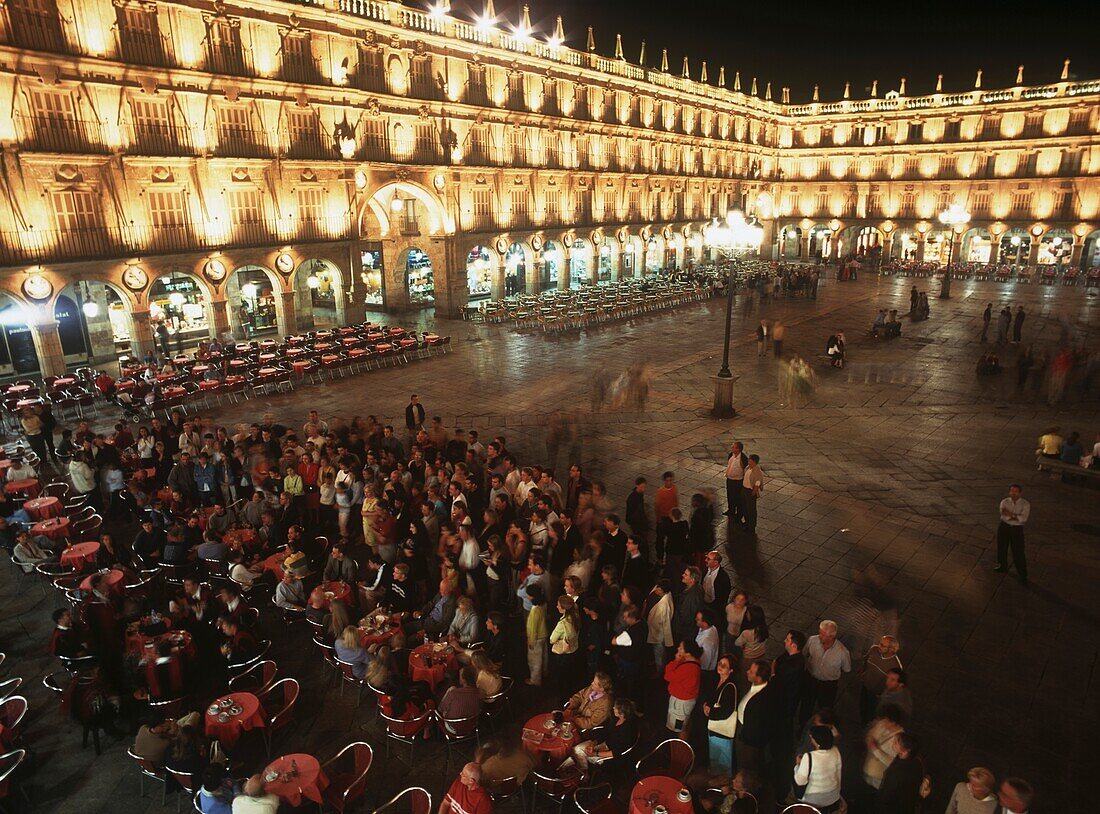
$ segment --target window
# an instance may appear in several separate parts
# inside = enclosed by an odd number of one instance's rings
[[[512,226],[524,227],[529,225],[530,221],[528,205],[528,195],[526,189],[513,189],[510,194],[511,209],[512,215]]]
[[[603,217],[606,219],[618,219],[617,194],[612,190],[604,190],[602,200]]]
[[[404,205],[401,214],[401,220],[400,227],[402,234],[419,234],[418,219],[417,200],[409,198],[403,201]]]
[[[480,65],[470,65],[469,70],[467,100],[468,103],[474,105],[488,105],[488,97],[486,88],[485,67]]]
[[[84,123],[78,120],[76,108],[72,94],[40,90],[33,90],[30,95],[32,112],[25,137],[29,144],[38,150],[59,152],[76,152],[85,150],[91,146]]]
[[[147,196],[150,213],[151,223],[155,229],[174,229],[189,224],[189,219],[187,215],[186,198],[182,190],[163,191],[155,190],[149,192]]]
[[[1037,162],[1037,153],[1032,152],[1027,155],[1023,171],[1023,175],[1032,176],[1036,174]]]
[[[583,86],[576,86],[574,92],[574,104],[571,116],[577,119],[586,119],[590,118],[587,88]]]
[[[910,123],[908,133],[908,138],[911,143],[920,142],[923,138],[923,122],[917,122],[913,123]]]
[[[576,214],[579,222],[584,223],[590,222],[592,218],[592,195],[590,190],[582,189],[575,193]]]
[[[55,191],[51,196],[57,228],[61,232],[86,232],[99,227],[99,217],[92,191],[76,190]]]
[[[311,37],[309,33],[295,32],[288,32],[282,38],[282,64],[281,77],[287,81],[305,83],[317,83],[320,79],[320,74],[313,58],[311,44]]]
[[[69,51],[61,26],[59,13],[54,0],[11,0],[7,4],[12,36],[15,44],[31,49],[65,53]]]
[[[133,98],[130,104],[133,127],[133,143],[142,153],[158,155],[181,155],[187,153],[190,140],[184,130],[177,131],[173,125],[171,116],[167,103],[161,100],[142,98]]]
[[[557,86],[557,81],[553,79],[545,79],[543,85],[543,97],[542,112],[547,115],[560,115],[560,110],[558,101]]]
[[[524,130],[520,127],[509,127],[509,143],[511,160],[514,164],[525,165],[527,161],[525,138]]]
[[[298,218],[300,223],[311,222],[321,222],[324,218],[324,189],[319,187],[306,187],[298,189],[297,195]]]
[[[552,189],[545,192],[544,202],[545,222],[552,224],[560,222],[560,192],[556,189]]]
[[[956,141],[960,139],[961,125],[961,120],[950,120],[945,123],[944,138],[945,141]]]
[[[166,51],[166,44],[160,33],[156,8],[143,5],[128,5],[116,4],[116,19],[121,53],[124,54],[127,62],[157,67],[171,67]]]
[[[413,96],[424,99],[436,99],[440,97],[439,91],[433,71],[433,65],[430,57],[420,57],[411,59],[411,88]]]
[[[491,193],[489,189],[474,189],[472,193],[473,225],[475,229],[488,229],[492,228],[494,219],[491,201]]]
[[[239,241],[261,240],[266,237],[264,228],[262,195],[258,189],[236,189],[230,191],[228,195],[230,218],[233,227],[233,239]]]
[[[364,133],[364,157],[369,160],[380,161],[385,161],[389,160],[385,122],[380,118],[368,118],[361,121]]]
[[[438,158],[438,149],[435,134],[435,128],[432,122],[418,122],[415,126],[415,149],[417,154],[421,160],[433,160]]]
[[[316,113],[311,110],[293,110],[288,113],[287,120],[288,153],[291,157],[302,158],[324,158],[322,147],[319,124]]]
[[[522,110],[526,109],[524,89],[524,77],[522,73],[516,72],[508,74],[508,85],[507,108],[514,110]]]
[[[252,128],[249,109],[242,105],[226,105],[217,110],[219,150],[222,154],[246,157],[261,157],[260,145]]]
[[[239,20],[231,20],[219,17],[209,19],[206,40],[206,67],[209,72],[239,76],[247,75],[241,42]]]
[[[373,48],[360,48],[358,54],[358,66],[355,77],[356,86],[363,90],[378,92],[385,92],[386,89],[382,50]]]
[[[1031,205],[1031,193],[1026,191],[1015,191],[1012,197],[1012,205],[1013,215],[1019,217],[1030,215]]]

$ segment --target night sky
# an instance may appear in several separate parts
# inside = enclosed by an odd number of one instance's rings
[[[528,0],[536,37],[551,34],[556,16],[562,15],[568,45],[584,50],[588,25],[594,28],[597,51],[608,56],[614,53],[615,33],[622,33],[626,60],[637,63],[641,39],[645,38],[649,67],[658,67],[662,48],[668,48],[670,72],[680,75],[684,55],[688,55],[692,78],[698,78],[701,61],[707,59],[710,84],[716,84],[720,64],[727,66],[727,87],[732,87],[734,71],[739,70],[746,93],[753,74],[759,77],[760,94],[771,80],[776,101],[783,86],[790,86],[792,102],[810,101],[814,84],[820,84],[822,101],[840,100],[845,81],[851,81],[853,99],[868,97],[872,80],[879,79],[879,96],[897,87],[900,76],[907,77],[907,96],[933,92],[937,73],[944,73],[944,91],[971,90],[978,67],[984,69],[982,88],[1013,86],[1018,64],[1025,64],[1025,85],[1058,81],[1064,58],[1071,58],[1071,79],[1100,78],[1100,48],[1096,48],[1096,16],[1087,12],[1088,4],[1050,0],[1028,4],[929,0],[919,3],[863,2],[808,3],[773,0],[751,3],[686,0],[659,3],[654,0]],[[452,15],[465,19],[481,13],[484,0],[452,0]],[[500,0],[494,6],[507,27],[518,22],[521,4]]]

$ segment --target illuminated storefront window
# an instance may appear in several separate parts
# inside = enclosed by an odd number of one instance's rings
[[[468,292],[470,300],[491,297],[492,285],[492,277],[491,256],[488,248],[481,246],[475,246],[470,252],[467,259],[467,274]]]
[[[365,304],[371,306],[384,306],[384,288],[383,257],[380,243],[376,246],[361,252],[361,263],[360,280],[365,291],[364,298]]]
[[[409,250],[406,259],[406,275],[410,304],[416,307],[431,307],[435,305],[434,292],[434,274],[430,258],[419,249],[414,248]]]
[[[196,342],[209,336],[206,302],[202,289],[192,277],[184,275],[168,275],[157,279],[150,288],[150,322],[163,324],[173,344],[179,346],[185,343]]]

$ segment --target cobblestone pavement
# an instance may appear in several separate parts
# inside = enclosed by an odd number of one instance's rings
[[[397,425],[411,391],[447,424],[505,436],[522,461],[583,460],[620,510],[636,475],[676,471],[681,494],[722,487],[721,470],[730,441],[738,438],[759,455],[771,481],[761,502],[757,539],[719,532],[733,575],[766,608],[776,652],[787,627],[811,630],[821,617],[838,618],[849,642],[860,648],[889,621],[854,591],[854,575],[873,565],[897,608],[903,658],[916,700],[916,730],[937,783],[935,807],[970,765],[1029,777],[1039,789],[1040,810],[1085,811],[1070,790],[1086,788],[1085,737],[1100,725],[1097,671],[1100,516],[1096,485],[1067,484],[1035,470],[1035,439],[1048,424],[1079,431],[1089,442],[1100,428],[1097,394],[1071,386],[1062,405],[1051,407],[1043,389],[1016,391],[1013,347],[999,348],[1009,369],[991,384],[979,383],[973,370],[980,352],[980,314],[987,302],[1025,305],[1024,342],[1053,350],[1067,335],[1084,342],[1100,327],[1097,296],[1085,290],[956,281],[952,300],[936,300],[937,283],[915,282],[933,293],[931,320],[905,325],[902,338],[882,343],[865,335],[878,307],[908,308],[909,280],[873,279],[823,285],[818,300],[780,299],[763,305],[742,294],[735,303],[732,356],[738,416],[723,422],[709,418],[713,375],[719,366],[724,301],[716,300],[560,337],[420,316],[420,325],[454,337],[454,354],[209,412],[223,423],[255,420],[268,405],[281,416],[302,417],[313,406],[324,415],[387,414]],[[41,811],[159,811],[159,803],[138,798],[136,773],[118,744],[97,761],[72,747],[79,734],[65,731],[44,692],[32,690],[31,742],[51,767],[34,778]],[[992,571],[996,507],[1010,482],[1020,482],[1034,509],[1027,529],[1031,587]],[[277,654],[316,678],[307,686],[302,748],[328,755],[348,739],[346,718],[354,702],[324,693],[310,654]],[[2,629],[12,675],[53,669],[40,654],[48,627],[36,587],[7,601]],[[753,331],[761,317],[788,325],[786,349],[813,362],[819,383],[807,405],[791,406],[780,393],[774,359],[757,359]],[[650,363],[654,376],[645,410],[591,408],[591,381],[602,371],[614,377],[638,360]],[[822,356],[827,336],[840,329],[848,335],[850,364],[843,370],[830,369]],[[548,452],[547,425],[556,412],[567,419],[575,435]],[[379,796],[413,781],[402,767],[380,779]],[[447,779],[433,766],[427,783],[437,792]],[[19,612],[35,638],[27,639],[12,617]],[[848,721],[855,715],[851,687],[845,699]],[[10,572],[4,570],[5,594],[12,597]]]

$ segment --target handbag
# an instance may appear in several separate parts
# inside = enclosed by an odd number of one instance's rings
[[[736,708],[738,703],[736,686],[728,682],[723,688],[719,696],[715,707],[722,703],[728,689],[732,689],[734,694],[733,709],[733,714],[722,720],[717,720],[708,718],[707,726],[708,732],[718,736],[730,739],[735,738],[738,722],[738,717]]]

